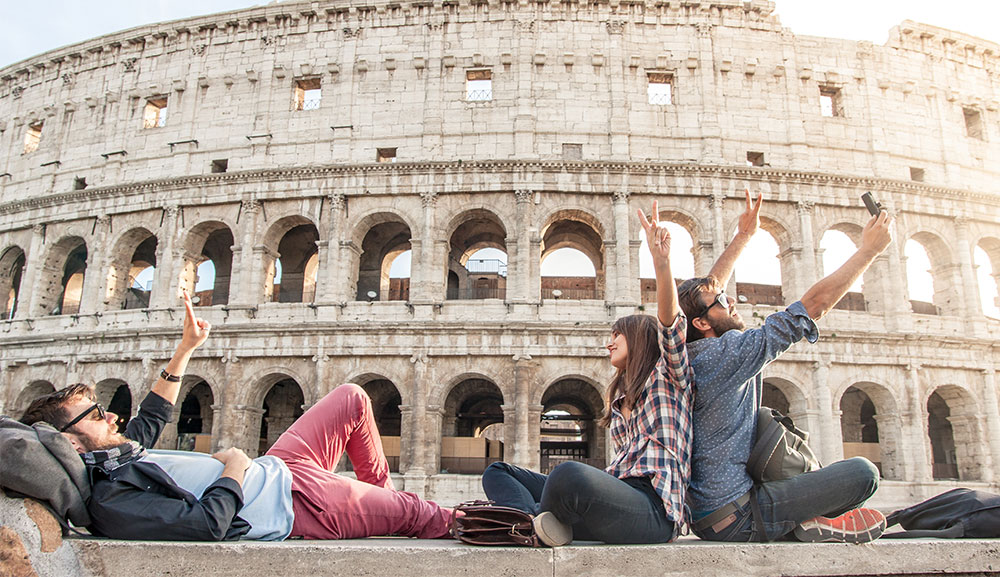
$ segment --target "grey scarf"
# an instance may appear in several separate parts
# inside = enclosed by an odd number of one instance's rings
[[[147,455],[146,449],[140,445],[137,441],[129,441],[125,443],[107,450],[99,450],[83,453],[81,456],[86,466],[100,469],[108,473],[113,471]]]

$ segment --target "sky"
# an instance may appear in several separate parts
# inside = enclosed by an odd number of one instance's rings
[[[268,2],[245,0],[38,0],[30,2],[3,0],[0,28],[0,67],[58,47],[141,25],[261,5]],[[832,2],[813,0],[776,0],[776,11],[783,25],[797,34],[885,43],[889,29],[907,19],[955,30],[1000,43],[1000,3],[993,0],[878,0],[839,0]]]

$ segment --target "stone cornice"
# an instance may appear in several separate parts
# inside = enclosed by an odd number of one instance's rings
[[[464,174],[471,180],[484,176],[495,178],[498,174],[509,175],[515,184],[523,180],[525,174],[552,172],[576,174],[600,173],[610,175],[608,194],[622,188],[620,175],[653,177],[662,175],[710,177],[806,186],[835,186],[845,188],[915,194],[926,197],[987,204],[1000,206],[1000,195],[943,187],[939,187],[908,181],[791,170],[681,163],[528,161],[495,161],[467,162],[430,162],[310,166],[210,174],[138,182],[114,186],[89,188],[82,190],[37,197],[0,204],[0,216],[38,209],[50,209],[70,205],[129,197],[152,192],[180,191],[209,186],[247,186],[255,183],[298,182],[351,176],[418,175],[431,173]],[[653,192],[641,184],[624,191],[634,195]],[[298,197],[324,196],[324,187],[317,186],[315,191]],[[234,193],[229,200],[234,202],[242,199]],[[438,194],[447,194],[449,190],[439,190]]]

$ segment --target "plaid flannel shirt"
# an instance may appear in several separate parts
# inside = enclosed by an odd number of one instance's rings
[[[617,454],[606,471],[619,478],[638,477],[650,477],[653,486],[663,500],[667,518],[680,526],[685,520],[685,492],[691,477],[692,413],[694,389],[694,373],[689,364],[685,344],[686,318],[680,313],[671,327],[665,327],[658,321],[658,343],[661,355],[628,419],[623,416],[619,408],[625,396],[621,395],[612,402],[611,434]]]

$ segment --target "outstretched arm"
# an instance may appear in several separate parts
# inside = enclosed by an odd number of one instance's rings
[[[652,222],[647,218],[641,209],[637,210],[640,222],[645,232],[649,249],[653,258],[653,262],[656,280],[657,294],[658,318],[664,326],[672,325],[680,311],[678,301],[676,286],[672,275],[669,256],[671,239],[668,229],[658,226],[658,203],[654,200],[652,210]]]
[[[210,323],[195,316],[190,296],[185,291],[183,297],[185,309],[182,338],[173,356],[163,369],[171,375],[182,376],[194,351],[203,344],[208,337],[211,327]],[[172,404],[176,404],[181,383],[168,381],[159,376],[151,390]]]
[[[812,286],[802,298],[801,302],[812,319],[818,320],[837,304],[855,282],[869,267],[878,255],[884,251],[892,240],[890,228],[892,220],[886,211],[880,211],[879,215],[872,218],[864,229],[860,248],[838,269]]]
[[[717,279],[723,288],[727,285],[732,274],[735,263],[746,246],[759,227],[759,212],[762,204],[763,192],[758,193],[756,202],[751,201],[750,191],[747,187],[745,191],[746,201],[746,209],[739,219],[737,234],[730,243],[711,269],[710,275]]]

